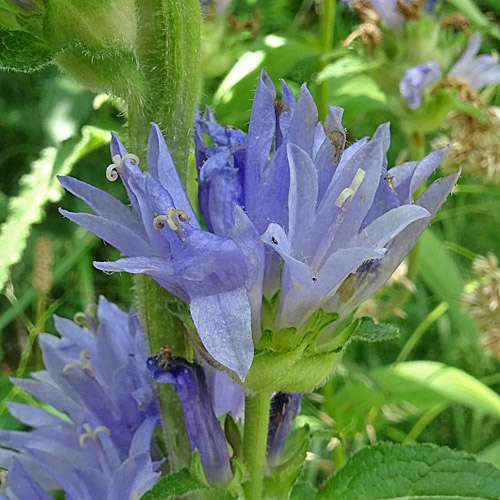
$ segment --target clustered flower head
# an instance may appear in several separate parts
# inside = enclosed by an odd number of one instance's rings
[[[55,317],[55,324],[61,338],[48,334],[40,334],[39,341],[46,369],[32,374],[32,379],[12,379],[15,384],[58,412],[15,402],[7,403],[10,413],[33,430],[26,431],[0,430],[0,467],[7,470],[6,482],[0,487],[0,498],[12,500],[51,500],[48,490],[63,490],[68,500],[112,500],[137,499],[154,485],[158,478],[159,457],[154,457],[156,447],[152,443],[153,429],[159,422],[159,412],[151,378],[146,365],[146,347],[138,319],[133,310],[126,314],[102,297],[99,302],[97,326],[89,317],[89,328],[83,328],[66,319]]]
[[[338,313],[342,321],[365,299],[383,285],[412,247],[454,185],[458,174],[436,181],[413,203],[412,198],[419,187],[437,167],[447,151],[435,151],[420,161],[409,162],[388,170],[386,155],[390,142],[388,123],[379,127],[372,139],[364,138],[346,148],[341,108],[330,106],[324,125],[318,121],[318,111],[305,84],[296,99],[288,85],[283,82],[281,102],[277,102],[274,84],[263,70],[257,85],[248,134],[218,125],[210,109],[197,119],[195,127],[195,152],[199,176],[199,206],[209,231],[203,230],[194,213],[158,127],[153,125],[147,151],[148,172],[141,172],[136,160],[114,136],[111,147],[113,161],[107,172],[111,179],[121,176],[133,210],[104,192],[72,178],[61,178],[63,186],[87,202],[96,214],[61,212],[69,218],[97,234],[129,256],[116,262],[95,262],[98,269],[148,274],[168,290],[189,303],[192,317],[205,348],[214,360],[245,378],[254,355],[253,341],[260,339],[263,295],[269,300],[279,291],[279,306],[273,328],[301,327],[317,309]],[[205,144],[205,136],[209,136],[211,144]]]
[[[239,239],[244,233],[252,272],[260,277],[249,294],[253,310],[260,312],[262,293],[269,299],[279,290],[280,298],[275,328],[302,325],[317,308],[340,314],[340,321],[349,315],[352,310],[384,284],[409,251],[446,197],[457,179],[457,174],[436,181],[414,203],[411,199],[418,188],[438,166],[447,150],[435,151],[420,161],[409,162],[388,170],[386,155],[390,142],[388,124],[381,125],[371,140],[365,138],[346,148],[345,131],[341,124],[342,109],[330,106],[324,125],[318,121],[317,109],[307,88],[303,86],[296,101],[288,85],[283,82],[281,103],[275,101],[275,88],[264,71],[257,86],[250,122],[248,135],[217,124],[209,108],[198,118],[195,133],[196,154],[200,183],[200,208],[206,221],[220,221],[218,228],[211,222],[212,229],[227,235],[232,227],[232,237]],[[205,145],[204,134],[210,137],[212,145]]]
[[[480,342],[486,353],[493,358],[500,359],[500,270],[498,267],[498,258],[491,253],[486,256],[477,256],[473,263],[473,269],[475,280],[467,286],[468,291],[464,293],[462,298],[464,306],[478,324],[480,337]]]

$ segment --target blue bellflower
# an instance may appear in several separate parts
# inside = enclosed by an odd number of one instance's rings
[[[98,309],[99,325],[92,331],[63,318],[55,317],[55,325],[61,337],[40,333],[39,340],[46,369],[32,374],[33,379],[12,379],[16,385],[57,410],[60,416],[43,408],[13,402],[7,403],[11,414],[33,430],[27,431],[0,430],[0,467],[7,469],[7,485],[0,494],[0,498],[18,500],[49,500],[48,490],[64,490],[67,500],[118,500],[137,498],[154,485],[160,475],[156,471],[161,462],[153,462],[151,448],[154,427],[159,423],[159,409],[146,363],[147,355],[143,335],[136,315],[132,310],[128,315],[101,297]]]
[[[70,177],[61,177],[60,182],[68,190],[86,202],[97,214],[60,212],[65,216],[89,230],[120,250],[127,257],[114,262],[95,262],[94,266],[103,271],[141,273],[149,275],[163,287],[189,304],[192,318],[205,348],[215,360],[235,372],[243,379],[251,364],[253,356],[250,309],[247,292],[253,278],[249,275],[244,254],[232,239],[203,230],[194,213],[159,128],[153,124],[148,143],[147,154],[148,172],[142,172],[137,165],[139,159],[128,152],[115,135],[111,141],[111,154],[114,163],[108,167],[107,176],[111,181],[120,177],[126,189],[132,210],[104,191]]]
[[[459,59],[447,74],[448,78],[457,78],[465,80],[472,90],[479,90],[488,85],[500,83],[500,63],[497,57],[486,54],[477,55],[481,45],[482,37],[480,32],[475,32],[470,38],[467,47]],[[429,61],[427,62],[407,69],[399,84],[400,92],[401,96],[405,99],[410,109],[417,109],[421,104],[422,93],[433,84],[441,74],[440,67],[436,61]]]
[[[406,100],[409,108],[413,110],[421,106],[421,100],[423,92],[438,79],[441,74],[441,70],[437,61],[428,61],[424,63],[407,69],[399,84],[400,95]]]
[[[494,57],[488,54],[478,54],[482,41],[482,35],[478,30],[470,38],[467,47],[457,62],[448,73],[448,77],[455,77],[462,78],[468,81],[473,90],[478,90],[488,85],[500,83],[500,64],[498,57]]]
[[[205,161],[198,164],[200,182],[205,183],[199,194],[210,202],[200,205],[206,220],[225,219],[220,229],[227,234],[232,226],[232,237],[248,256],[248,268],[261,278],[263,285],[255,284],[269,298],[281,287],[280,303],[275,326],[280,329],[289,326],[300,327],[317,308],[339,313],[341,320],[383,285],[413,246],[455,184],[458,174],[435,181],[414,203],[413,195],[440,163],[447,150],[433,152],[420,161],[409,162],[388,170],[386,154],[390,144],[389,124],[380,126],[371,140],[364,138],[345,149],[345,131],[341,124],[342,109],[330,106],[324,125],[318,122],[317,109],[307,88],[303,86],[296,101],[289,87],[283,81],[282,102],[276,104],[274,86],[264,71],[258,81],[246,142],[238,135],[235,144],[215,121],[210,114],[198,118],[196,137],[197,158]],[[250,294],[251,308],[260,310],[259,296]],[[203,144],[203,133],[208,134],[218,150]],[[267,247],[264,255],[258,247],[263,243]],[[235,204],[232,216],[230,209]]]
[[[224,433],[214,413],[203,370],[198,364],[189,362],[183,358],[172,355],[168,348],[147,359],[148,367],[157,382],[173,384],[175,388],[184,411],[186,427],[191,448],[199,451],[201,463],[207,480],[214,485],[221,485],[230,481],[232,477],[227,446]]]

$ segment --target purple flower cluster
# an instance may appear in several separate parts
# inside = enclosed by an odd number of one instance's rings
[[[244,378],[253,359],[253,339],[259,339],[262,297],[270,298],[280,289],[280,302],[275,327],[300,326],[318,308],[339,313],[342,319],[383,285],[414,244],[450,191],[456,180],[456,174],[435,182],[413,203],[412,198],[418,188],[436,168],[445,154],[444,150],[432,153],[420,161],[406,163],[388,170],[386,155],[390,142],[388,123],[379,127],[372,139],[364,138],[346,148],[341,108],[330,107],[324,124],[319,122],[317,109],[307,87],[303,86],[297,99],[283,81],[281,102],[277,102],[273,83],[263,70],[257,85],[248,134],[218,125],[209,107],[197,120],[195,127],[195,151],[199,177],[199,206],[209,231],[203,231],[193,211],[159,129],[153,125],[148,145],[147,160],[149,172],[141,172],[134,155],[130,155],[115,136],[112,143],[113,164],[108,167],[109,178],[120,177],[127,191],[132,210],[105,192],[71,178],[61,178],[64,187],[86,201],[96,214],[60,212],[115,246],[129,258],[94,264],[101,270],[149,274],[165,288],[190,304],[191,314],[203,344],[214,359]],[[205,144],[205,136],[210,138],[211,145]]]
[[[32,374],[32,379],[12,379],[15,384],[43,402],[44,406],[35,407],[14,402],[7,403],[10,413],[33,430],[26,431],[0,430],[0,466],[8,471],[6,482],[0,494],[1,499],[30,500],[50,500],[49,490],[64,490],[67,500],[118,500],[137,498],[154,485],[160,475],[156,471],[161,462],[154,459],[153,429],[159,422],[159,412],[151,378],[146,365],[147,354],[143,336],[137,316],[132,310],[128,315],[102,297],[98,309],[98,324],[89,329],[80,327],[67,319],[55,317],[56,328],[62,337],[40,333],[39,340],[46,369]]]
[[[196,154],[200,183],[200,210],[213,231],[244,241],[249,272],[258,277],[249,293],[254,318],[259,317],[263,292],[269,299],[280,289],[280,303],[275,327],[300,326],[318,307],[340,314],[340,321],[384,284],[412,247],[455,184],[457,174],[436,181],[413,203],[413,195],[439,164],[447,151],[443,150],[431,153],[422,160],[405,163],[388,170],[386,154],[390,144],[389,124],[381,125],[371,140],[364,138],[346,148],[344,129],[341,124],[342,108],[330,107],[324,124],[318,122],[317,108],[307,88],[303,86],[296,101],[287,83],[282,82],[282,102],[275,102],[275,88],[264,71],[259,78],[252,111],[248,135],[217,124],[209,108],[198,118],[195,133]],[[208,135],[213,145],[205,145],[204,135]]]

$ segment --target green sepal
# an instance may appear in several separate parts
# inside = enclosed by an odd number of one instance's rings
[[[243,459],[243,441],[241,433],[239,428],[231,414],[227,413],[224,420],[224,432],[227,440],[232,449],[233,454],[233,458]]]
[[[190,476],[200,485],[199,489],[203,489],[207,491],[206,498],[225,500],[230,500],[243,497],[241,495],[242,492],[241,487],[245,470],[243,462],[237,459],[232,459],[231,463],[232,467],[233,477],[229,483],[222,487],[214,487],[209,485],[205,477],[201,463],[200,455],[198,450],[193,451],[190,469]]]
[[[190,473],[193,478],[201,485],[206,488],[210,487],[207,481],[202,467],[200,454],[198,450],[194,450],[192,454],[190,468]]]
[[[343,345],[347,342],[357,326],[350,324],[338,334],[327,344],[317,346],[318,339],[328,326],[338,320],[339,314],[327,312],[320,308],[315,311],[300,329],[288,328],[273,332],[266,329],[261,340],[257,345],[253,363],[245,380],[245,386],[254,392],[271,391],[296,392],[309,392],[319,386],[331,375],[334,364],[338,357]]]
[[[142,500],[167,500],[179,497],[188,493],[201,490],[208,487],[201,483],[195,478],[194,478],[188,469],[182,469],[167,476],[162,477],[152,488],[141,497]]]
[[[399,329],[396,325],[384,323],[376,324],[371,317],[361,317],[353,338],[356,339],[368,342],[379,342],[394,339],[398,337],[400,333]]]
[[[286,444],[282,456],[282,462],[271,469],[271,475],[265,478],[264,489],[266,496],[270,498],[288,498],[288,494],[291,489],[297,480],[305,463],[306,455],[310,442],[310,429],[308,424],[298,429],[294,429],[287,438]]]
[[[270,330],[271,332],[274,324],[275,324],[275,320],[279,306],[280,300],[280,291],[277,291],[271,299],[268,299],[263,295],[262,302],[261,323],[263,331]]]

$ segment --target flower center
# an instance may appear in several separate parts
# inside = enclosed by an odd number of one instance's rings
[[[63,368],[63,372],[66,372],[70,368],[74,367],[79,368],[90,376],[95,377],[96,375],[96,370],[90,362],[91,356],[90,352],[87,350],[82,350],[79,355],[80,363],[67,363]]]
[[[82,447],[88,446],[85,442],[87,438],[96,441],[98,432],[103,432],[110,436],[110,431],[107,427],[103,426],[99,426],[94,429],[91,428],[90,424],[84,422],[83,428],[86,432],[79,437],[79,445]]]
[[[153,225],[156,229],[160,230],[164,228],[166,222],[171,229],[176,233],[181,241],[185,241],[185,232],[183,226],[182,228],[181,222],[186,222],[189,218],[188,214],[182,209],[177,209],[173,207],[168,207],[166,215],[160,215],[156,212],[153,212],[154,218]]]
[[[106,177],[108,180],[113,182],[117,180],[119,171],[123,166],[126,160],[130,159],[133,165],[139,165],[139,159],[137,155],[133,154],[127,154],[123,156],[117,155],[112,157],[113,163],[108,166],[106,170]]]

